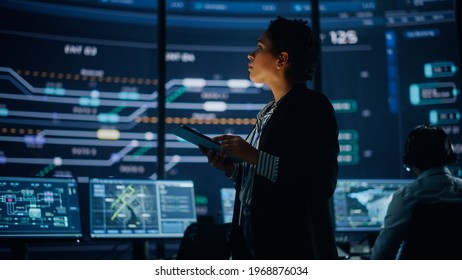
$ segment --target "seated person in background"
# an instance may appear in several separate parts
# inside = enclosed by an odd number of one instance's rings
[[[452,148],[452,145],[447,135],[441,128],[435,126],[421,125],[413,129],[406,140],[403,161],[407,168],[413,170],[418,176],[416,181],[399,189],[394,193],[386,214],[383,227],[372,249],[371,259],[400,259],[404,246],[406,246],[406,240],[409,228],[409,223],[413,209],[417,203],[454,202],[462,202],[462,179],[453,176],[446,166],[457,162],[457,157]]]

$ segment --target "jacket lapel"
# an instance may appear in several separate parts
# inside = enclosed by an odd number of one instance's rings
[[[286,110],[290,109],[290,104],[292,100],[296,94],[294,94],[294,89],[293,89],[288,92],[284,98],[277,107],[268,121],[265,126],[260,138],[259,143],[259,148],[260,150],[264,150],[269,135],[271,135],[271,131],[274,126],[279,121],[280,117]],[[275,137],[274,135],[271,137]]]

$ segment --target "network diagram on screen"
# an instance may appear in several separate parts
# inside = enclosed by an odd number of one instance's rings
[[[68,179],[19,178],[5,177],[0,177],[0,237],[15,237],[19,236],[28,237],[81,237],[80,214],[76,182]]]

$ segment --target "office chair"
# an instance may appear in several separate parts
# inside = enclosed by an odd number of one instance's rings
[[[185,260],[223,260],[230,259],[231,253],[229,238],[231,230],[231,223],[220,224],[204,223],[194,223],[188,226],[180,243],[180,244],[176,259]]]
[[[409,234],[406,246],[403,252],[403,259],[422,260],[426,259],[441,260],[462,260],[462,203],[436,203],[434,204],[421,204],[416,206],[412,213]]]

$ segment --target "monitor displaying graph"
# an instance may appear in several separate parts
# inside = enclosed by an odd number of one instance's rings
[[[90,237],[95,238],[145,238],[182,237],[187,226],[196,221],[194,186],[192,181],[180,181],[137,179],[106,179],[92,178],[90,182]]]

